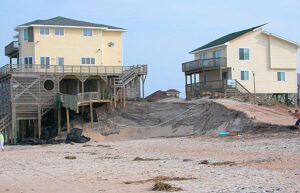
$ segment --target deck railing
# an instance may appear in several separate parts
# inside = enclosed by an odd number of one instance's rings
[[[211,92],[224,92],[225,86],[225,80],[216,80],[216,81],[198,82],[199,83],[187,84],[186,87],[186,91],[187,93],[192,92],[196,95],[198,95],[202,92],[210,91]]]
[[[218,57],[218,58],[200,59],[195,60],[183,63],[182,64],[182,72],[186,72],[196,70],[203,68],[213,67],[226,66],[227,64],[227,58],[225,57]]]
[[[19,49],[19,42],[17,41],[13,41],[5,47],[5,56],[8,56],[14,53],[17,53]]]
[[[121,74],[131,69],[132,68],[137,68],[140,74],[141,73],[147,73],[147,65],[127,66],[94,66],[72,65],[61,65],[63,66],[57,65],[35,64],[8,64],[0,68],[0,76],[2,76],[11,73],[29,73],[36,72],[34,73],[55,74],[88,74],[92,75],[109,74]]]

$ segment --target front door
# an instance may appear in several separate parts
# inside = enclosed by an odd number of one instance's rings
[[[58,72],[63,73],[64,71],[64,57],[59,57],[57,58]]]
[[[228,78],[228,72],[222,72],[222,80],[227,80]]]

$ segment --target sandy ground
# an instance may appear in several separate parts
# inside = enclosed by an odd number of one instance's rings
[[[253,105],[255,104],[244,103],[228,99],[218,99],[213,101],[223,105],[229,109],[232,109],[238,111],[242,111],[246,113],[249,117],[255,119],[260,122],[275,124],[280,125],[294,125],[296,121],[293,117],[293,115],[288,111],[290,110],[277,106],[273,106],[269,107],[263,106]]]
[[[0,154],[0,192],[25,193],[35,192],[42,193],[70,192],[74,193],[109,192],[149,192],[155,182],[124,184],[125,181],[145,180],[159,176],[195,178],[190,180],[182,181],[171,181],[165,182],[174,186],[182,188],[184,192],[295,192],[300,191],[300,136],[298,132],[277,134],[230,136],[225,137],[209,136],[173,138],[161,138],[138,140],[91,142],[84,144],[67,145],[67,144],[40,146],[6,146],[6,151]],[[236,165],[226,165],[198,164],[203,160],[207,160],[211,163],[226,161],[234,161]],[[159,159],[152,161],[132,161],[136,157]],[[65,156],[76,156],[76,159],[65,159]],[[188,158],[192,161],[182,161]]]

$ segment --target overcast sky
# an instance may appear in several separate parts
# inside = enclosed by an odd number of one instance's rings
[[[13,0],[0,0],[0,24],[1,28],[0,45],[2,49],[0,56],[0,66],[9,63],[9,59],[4,54],[4,47],[12,41],[13,37],[17,33],[13,30],[17,25],[38,19],[47,19],[58,16],[62,16],[85,21],[116,26],[128,29],[123,38],[123,65],[149,64],[149,73],[146,82],[146,96],[157,90],[165,90],[170,88],[174,88],[184,92],[184,75],[181,71],[181,63],[194,59],[188,52],[206,43],[229,33],[245,29],[265,23],[270,23],[263,29],[299,43],[300,43],[300,0],[253,0],[249,1],[231,0],[130,0]]]

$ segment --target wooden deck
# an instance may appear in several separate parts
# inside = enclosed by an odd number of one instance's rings
[[[29,127],[33,127],[34,134],[30,136],[39,138],[41,134],[42,120],[42,116],[46,115],[51,110],[58,111],[57,104],[57,94],[60,93],[60,84],[63,79],[79,79],[79,84],[74,87],[74,92],[78,93],[80,89],[83,93],[76,94],[76,102],[77,108],[74,110],[78,112],[79,107],[83,107],[89,105],[92,110],[93,103],[104,103],[109,104],[111,108],[116,108],[118,103],[124,108],[125,102],[129,96],[136,98],[141,98],[140,90],[141,88],[140,83],[142,82],[143,89],[146,75],[147,75],[147,65],[125,66],[90,66],[68,65],[63,66],[51,65],[46,66],[38,64],[9,64],[0,68],[0,119],[5,127],[8,141],[14,144],[21,140]],[[101,80],[105,89],[99,89],[98,85],[93,90],[98,92],[88,92],[91,83],[87,80]],[[47,81],[51,85],[45,86]],[[1,119],[8,116],[8,119]]]

